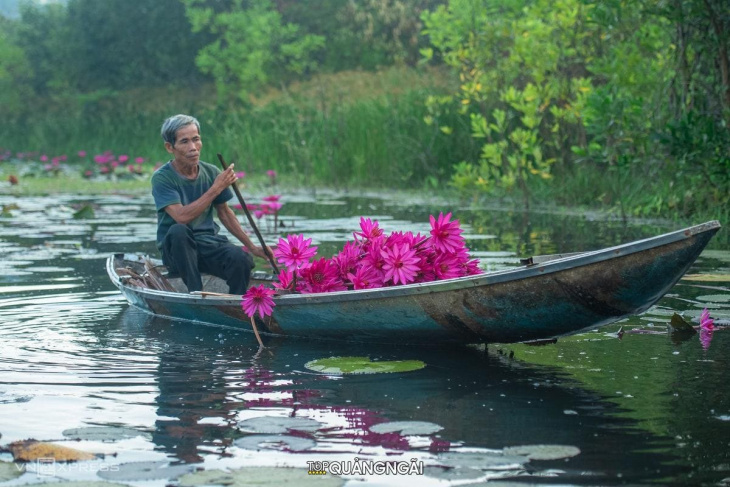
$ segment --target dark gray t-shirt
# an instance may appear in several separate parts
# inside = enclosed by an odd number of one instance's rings
[[[178,203],[185,206],[200,198],[213,184],[220,171],[216,166],[199,160],[199,170],[197,178],[193,180],[185,178],[177,172],[169,161],[153,173],[151,180],[153,196],[157,211],[158,226],[157,235],[157,246],[161,251],[163,240],[169,229],[176,221],[164,210],[167,206]],[[218,234],[220,228],[213,219],[214,206],[220,204],[228,202],[233,196],[231,189],[227,187],[200,216],[187,225],[193,230],[196,239],[208,236],[212,237]]]

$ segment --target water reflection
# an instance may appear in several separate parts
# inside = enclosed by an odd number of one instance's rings
[[[257,356],[257,344],[250,334],[154,318],[133,309],[122,311],[119,322],[133,340],[143,337],[143,342],[156,344],[159,355],[156,380],[160,392],[155,399],[157,417],[153,437],[154,447],[181,461],[192,463],[204,462],[209,455],[237,459],[247,465],[257,465],[257,458],[244,456],[234,442],[245,435],[236,426],[240,421],[264,416],[310,418],[323,424],[314,432],[294,431],[288,433],[312,440],[316,446],[302,453],[284,443],[262,448],[275,454],[278,462],[302,468],[311,457],[321,460],[343,454],[408,459],[414,454],[431,464],[439,464],[439,452],[473,453],[501,451],[506,447],[536,444],[578,445],[582,453],[568,460],[528,461],[510,470],[499,464],[499,476],[539,475],[548,471],[568,482],[580,482],[585,475],[611,483],[619,474],[624,481],[644,479],[651,464],[652,473],[672,474],[677,468],[668,466],[672,457],[659,453],[648,453],[656,447],[656,440],[632,432],[636,422],[620,418],[617,406],[553,371],[526,366],[494,350],[462,349],[406,349],[313,341],[269,340],[265,352]],[[428,366],[420,371],[402,374],[335,377],[311,373],[304,368],[306,361],[335,355],[342,356],[366,355],[376,360],[423,360]],[[426,421],[444,428],[437,434],[408,436],[397,433],[378,434],[370,431],[374,425],[391,421]],[[484,475],[497,472],[479,469]]]

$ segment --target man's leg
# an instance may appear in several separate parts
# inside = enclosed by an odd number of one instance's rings
[[[229,287],[229,293],[241,295],[245,293],[249,283],[251,270],[254,266],[253,258],[249,253],[244,251],[241,247],[228,242],[216,242],[212,244],[199,242],[201,269],[205,272],[212,274],[225,280]]]
[[[163,242],[163,262],[168,268],[170,272],[180,275],[187,287],[189,292],[198,291],[202,290],[202,283],[200,271],[198,267],[198,246],[194,238],[192,230],[185,225],[179,224],[175,224],[170,227]]]

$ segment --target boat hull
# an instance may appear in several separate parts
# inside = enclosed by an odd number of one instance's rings
[[[719,222],[709,222],[675,232],[602,250],[576,254],[514,269],[456,279],[379,289],[313,294],[295,294],[276,296],[273,315],[265,320],[256,319],[259,332],[285,336],[371,342],[425,344],[497,342],[504,343],[548,339],[595,328],[645,311],[671,289],[690,267],[720,227]],[[131,304],[158,315],[250,330],[248,318],[241,309],[239,296],[197,295],[159,291],[126,285],[114,271],[124,264],[124,257],[117,254],[107,260],[107,269],[111,278]]]

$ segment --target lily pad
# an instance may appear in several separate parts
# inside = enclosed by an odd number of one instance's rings
[[[310,475],[306,469],[296,468],[251,467],[247,467],[227,472],[216,470],[209,470],[192,473],[179,477],[179,487],[198,487],[216,485],[229,487],[264,486],[277,486],[284,485],[338,487],[345,483],[342,478],[328,474],[323,476],[317,475]]]
[[[495,470],[516,469],[529,462],[529,459],[523,455],[507,455],[502,453],[502,451],[495,451],[493,452],[448,452],[437,455],[437,464],[445,467],[464,468],[471,468],[487,470]]]
[[[250,450],[279,450],[302,451],[307,450],[316,446],[316,442],[310,439],[288,435],[250,435],[238,439],[234,441],[234,445],[238,447]]]
[[[449,481],[454,480],[470,480],[485,476],[482,471],[472,468],[448,467],[428,466],[424,468],[424,475],[428,477]]]
[[[694,274],[690,275],[686,275],[682,277],[682,280],[690,281],[709,282],[730,282],[730,274]]]
[[[194,470],[196,466],[189,464],[169,466],[169,463],[165,461],[134,462],[124,463],[105,470],[99,471],[98,475],[104,479],[118,481],[136,481],[162,479],[173,479],[181,476]]]
[[[25,466],[21,464],[18,464],[10,462],[0,462],[0,482],[4,482],[9,481],[18,477],[25,473]]]
[[[443,429],[443,427],[434,423],[418,421],[397,421],[393,422],[387,422],[374,425],[369,428],[371,432],[380,434],[393,433],[398,432],[405,436],[412,435],[429,435],[437,432]]]
[[[72,481],[68,482],[56,482],[34,483],[32,487],[127,487],[125,484],[113,483],[102,481]]]
[[[242,431],[250,433],[283,434],[291,430],[311,432],[318,431],[324,424],[311,418],[291,417],[282,417],[264,416],[251,418],[239,422],[238,426]]]
[[[730,302],[730,294],[714,294],[710,295],[697,296],[697,299],[701,301],[720,303],[725,303]]]
[[[70,439],[79,440],[110,442],[141,436],[150,437],[149,433],[139,431],[132,428],[120,427],[107,427],[102,426],[98,427],[86,427],[63,430],[62,435]]]
[[[8,447],[12,454],[15,461],[26,462],[31,462],[40,459],[52,459],[57,462],[69,462],[87,460],[92,460],[98,458],[94,454],[51,443],[40,442],[35,440],[24,440],[11,443]]]
[[[382,361],[371,361],[369,357],[354,357],[332,357],[311,361],[305,364],[305,367],[311,370],[327,374],[341,375],[346,374],[368,374],[383,373],[406,372],[417,370],[424,368],[426,364],[422,361],[416,360]]]
[[[503,448],[505,455],[524,455],[530,460],[555,460],[573,457],[580,453],[580,449],[574,446],[568,445],[560,445],[539,444],[535,445],[528,445]]]

